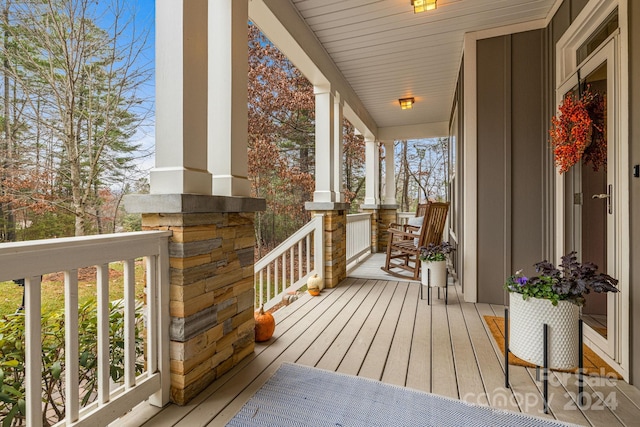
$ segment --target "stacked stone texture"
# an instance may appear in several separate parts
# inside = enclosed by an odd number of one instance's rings
[[[336,210],[334,211],[317,211],[313,214],[324,214],[325,258],[325,286],[329,288],[333,288],[346,278],[346,211],[342,210]]]
[[[185,404],[205,388],[214,380],[229,370],[254,350],[254,248],[255,244],[254,217],[253,213],[208,213],[204,214],[143,214],[143,229],[168,230],[174,232],[169,244],[170,266],[170,307],[171,323],[170,327],[171,391],[172,402]]]
[[[388,232],[389,224],[397,222],[396,212],[398,211],[395,209],[380,209],[378,212],[379,219],[378,224],[378,251],[385,252],[387,247],[388,239]]]

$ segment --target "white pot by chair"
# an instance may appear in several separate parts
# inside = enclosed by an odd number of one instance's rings
[[[430,282],[432,287],[447,287],[447,274],[446,261],[422,261],[421,280],[422,284],[426,286],[429,285],[429,276],[430,278]]]

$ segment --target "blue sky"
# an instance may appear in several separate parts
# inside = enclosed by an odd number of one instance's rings
[[[153,74],[151,81],[146,85],[143,96],[155,101],[155,0],[125,0],[125,5],[135,12],[135,23],[138,32],[144,29],[149,29],[148,45],[145,57],[143,61],[150,63]],[[142,127],[134,137],[135,142],[142,144],[143,150],[154,151],[155,143],[155,127],[152,125]],[[148,170],[155,166],[155,156],[151,155],[138,160],[138,166],[143,170]],[[151,122],[155,122],[154,117]]]

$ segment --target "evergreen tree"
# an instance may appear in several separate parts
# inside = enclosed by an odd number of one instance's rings
[[[51,183],[37,199],[51,210],[64,211],[74,216],[74,235],[80,235],[102,231],[101,216],[101,190],[129,175],[139,146],[131,141],[136,130],[149,114],[149,103],[141,95],[141,89],[151,76],[149,64],[144,59],[148,31],[138,32],[134,25],[135,12],[126,8],[133,2],[114,0],[108,3],[85,0],[24,0],[11,5],[11,13],[4,21],[5,38],[9,38],[11,48],[5,48],[5,71],[15,83],[16,92],[22,94],[24,120],[28,131],[24,139],[24,163],[13,172],[18,182],[31,173],[37,181]],[[5,0],[5,8],[9,8],[9,1]],[[19,196],[13,191],[13,200]]]

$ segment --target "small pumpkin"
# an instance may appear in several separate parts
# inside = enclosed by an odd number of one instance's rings
[[[324,282],[323,278],[319,277],[318,274],[315,274],[309,278],[307,282],[307,288],[310,289],[315,289],[322,290],[324,287]]]
[[[264,304],[262,304],[259,309],[255,312],[254,316],[255,322],[255,342],[261,342],[269,340],[272,336],[275,330],[275,320],[272,314],[264,311]]]

